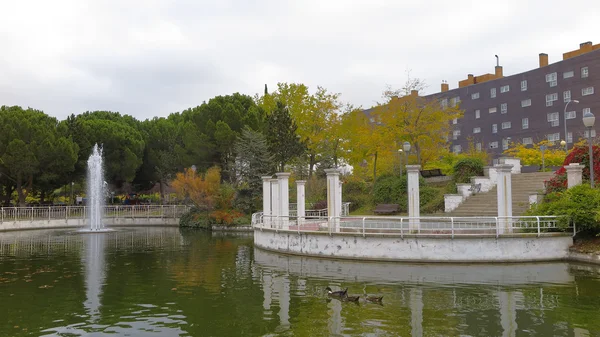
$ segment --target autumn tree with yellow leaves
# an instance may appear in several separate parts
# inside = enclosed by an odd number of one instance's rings
[[[564,148],[557,142],[555,143],[544,140],[531,145],[525,145],[519,142],[509,144],[509,148],[502,153],[508,156],[515,157],[520,159],[522,165],[537,165],[542,166],[542,155],[541,146],[546,146],[544,153],[544,163],[546,167],[553,166],[562,166],[566,156]]]
[[[220,169],[215,166],[208,169],[204,175],[197,173],[193,168],[187,168],[182,172],[177,173],[176,176],[171,185],[175,190],[178,196],[183,199],[189,199],[198,207],[207,211],[213,209],[218,196],[221,185],[221,180]]]

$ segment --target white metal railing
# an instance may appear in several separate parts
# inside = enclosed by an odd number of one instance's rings
[[[77,219],[86,218],[88,214],[88,207],[84,206],[50,206],[46,207],[6,207],[0,208],[0,223],[8,222],[23,221],[69,219]],[[125,206],[121,205],[115,206],[105,206],[103,214],[104,218],[177,218],[189,210],[189,206],[185,205],[137,205]]]
[[[565,232],[576,233],[574,224],[567,228],[560,225],[561,217],[551,216],[525,216],[503,217],[420,217],[416,218],[404,217],[367,216],[349,217],[307,217],[300,218],[293,216],[288,217],[274,216],[265,216],[261,213],[254,213],[252,219],[252,226],[262,229],[266,228],[279,230],[302,231],[318,231],[353,233],[381,235],[420,235],[453,237],[460,236],[502,236],[518,234],[527,236],[532,235],[538,237],[551,232]]]
[[[307,208],[306,213],[313,212],[310,214],[314,215],[318,213],[314,213],[319,211],[322,216],[327,216],[327,208],[318,210],[315,210],[314,207],[315,204],[311,203],[307,203],[305,207]],[[341,216],[348,216],[350,212],[350,202],[342,202]],[[289,205],[290,217],[293,213],[295,217],[295,215],[297,211],[297,204],[295,203],[290,203]]]

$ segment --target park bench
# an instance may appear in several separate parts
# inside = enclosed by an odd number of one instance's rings
[[[378,204],[373,211],[376,214],[394,214],[399,212],[399,204]]]
[[[428,170],[422,170],[420,171],[421,175],[423,178],[436,177],[445,176],[441,171],[440,169],[430,169]]]
[[[473,194],[478,193],[480,192],[481,188],[481,183],[473,183],[469,189]]]

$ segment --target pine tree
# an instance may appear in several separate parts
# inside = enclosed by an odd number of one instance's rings
[[[284,171],[286,163],[305,152],[306,147],[300,140],[298,135],[296,134],[297,126],[293,120],[286,106],[278,100],[275,108],[267,118],[267,124],[268,128],[266,132],[269,151],[273,154],[274,160],[280,171]]]

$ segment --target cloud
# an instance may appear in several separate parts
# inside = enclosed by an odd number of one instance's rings
[[[600,42],[599,4],[583,0],[573,0],[568,6],[555,0],[507,1],[501,2],[432,0],[415,2],[376,0],[327,0],[283,1],[269,0],[177,1],[157,0],[133,1],[23,0],[0,3],[0,12],[4,13],[0,35],[0,104],[31,106],[61,118],[71,113],[104,109],[130,114],[140,118],[162,116],[200,104],[214,96],[239,92],[251,95],[262,92],[265,82],[273,89],[277,82],[302,82],[314,88],[319,84],[334,92],[341,92],[344,101],[367,107],[379,100],[385,85],[402,86],[407,68],[412,70],[412,75],[426,80],[429,84],[428,92],[438,91],[441,80],[447,80],[453,88],[468,73],[480,74],[492,71],[498,53],[506,75],[521,72],[537,66],[537,53],[548,52],[551,61],[558,61],[564,51],[575,49],[582,41]]]

